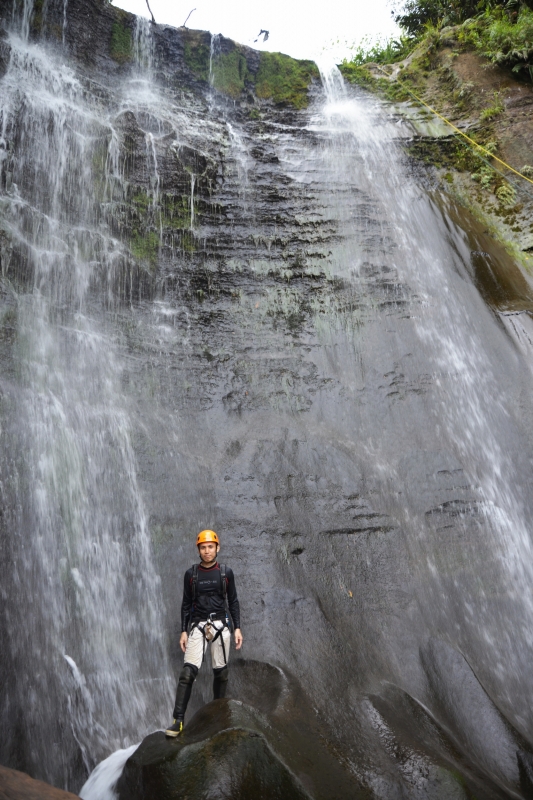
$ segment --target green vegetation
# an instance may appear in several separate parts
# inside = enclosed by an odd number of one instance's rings
[[[219,53],[215,56],[211,65],[213,85],[216,90],[235,98],[239,96],[245,87],[245,82],[251,78],[248,73],[247,61],[244,55],[236,45],[228,52]],[[187,38],[184,48],[184,56],[186,64],[198,79],[208,81],[210,77],[210,47],[197,32],[187,32]]]
[[[187,65],[196,76],[201,80],[208,81],[209,77],[209,66],[210,50],[209,46],[201,41],[197,37],[186,40],[184,48],[184,58]]]
[[[222,52],[216,53],[213,57],[210,77],[210,47],[204,35],[199,32],[187,31],[184,35],[186,39],[184,45],[184,58],[187,65],[196,77],[207,82],[211,77],[214,89],[233,98],[239,97],[247,87],[251,89],[255,86],[256,95],[263,99],[271,99],[276,103],[282,105],[293,105],[297,108],[305,108],[308,103],[307,93],[311,80],[319,75],[316,65],[310,61],[299,61],[279,53],[261,52],[259,68],[256,76],[250,72],[245,54],[239,46],[227,40],[222,40]],[[251,119],[258,119],[260,113],[256,110],[252,110]]]
[[[479,53],[487,58],[493,63],[510,68],[516,73],[522,73],[533,80],[533,11],[524,7],[512,18],[504,9],[495,9],[491,11],[487,11],[476,19],[467,22],[463,27],[460,38],[463,42],[473,45]]]
[[[513,186],[508,183],[503,183],[496,189],[495,194],[501,204],[502,205],[507,208],[510,208],[514,206],[516,202],[516,192]]]
[[[407,56],[412,51],[414,40],[412,36],[404,35],[397,39],[392,38],[383,40],[383,39],[375,40],[368,36],[363,38],[358,44],[353,47],[353,54],[348,63],[358,66],[368,63],[387,64],[398,62]]]
[[[164,194],[161,200],[161,224],[163,228],[182,229],[189,229],[191,219],[190,198],[188,195],[176,195]],[[195,207],[195,216],[199,213]]]
[[[113,22],[110,52],[112,58],[116,61],[121,64],[125,63],[131,60],[133,51],[132,34],[130,29],[122,24],[118,21]]]
[[[44,0],[34,0],[33,9],[30,26],[31,28],[32,34],[36,34],[40,32],[42,27],[43,21],[43,14]]]
[[[518,199],[524,184],[506,173],[505,166],[493,159],[501,136],[502,160],[512,159],[507,150],[509,120],[515,117],[504,101],[517,88],[502,78],[500,70],[488,70],[480,91],[475,90],[480,70],[494,64],[525,80],[533,80],[533,0],[400,0],[396,1],[396,19],[404,29],[399,40],[371,42],[366,40],[352,50],[353,56],[339,67],[345,78],[391,101],[409,100],[418,105],[419,98],[461,128],[461,121],[470,122],[467,141],[458,132],[436,138],[423,135],[403,145],[411,157],[436,167],[452,195],[478,218],[528,270],[532,269],[531,259],[522,251],[523,241],[515,236],[533,230],[525,207]],[[533,177],[533,165],[514,165],[526,177]],[[418,120],[423,121],[425,114],[421,108],[417,113]],[[472,82],[464,79],[472,67]],[[481,57],[472,59],[472,52]]]
[[[481,188],[486,189],[490,189],[493,183],[494,179],[494,170],[487,166],[483,164],[478,171],[471,174],[472,179],[480,184]]]
[[[293,105],[299,109],[306,107],[308,103],[308,90],[311,80],[319,74],[315,63],[311,61],[298,61],[288,56],[278,53],[262,52],[259,68],[256,79],[256,93],[258,97],[265,99],[271,99],[278,105]]]
[[[235,98],[239,97],[245,86],[245,81],[249,78],[246,59],[244,55],[236,48],[228,53],[221,53],[215,58],[212,66],[213,76],[213,87],[223,93]]]
[[[131,254],[137,259],[143,262],[147,262],[152,268],[156,265],[160,242],[159,237],[153,230],[142,234],[134,229],[131,242]]]
[[[533,10],[533,0],[479,0],[404,0],[395,3],[395,22],[411,36],[419,36],[428,25],[443,27],[457,25],[482,15],[505,13],[510,22],[514,23],[522,9],[528,9]]]
[[[143,190],[139,189],[131,198],[131,202],[136,211],[141,215],[145,215],[147,212],[151,204],[151,197]]]
[[[508,0],[502,3],[491,0],[406,0],[396,12],[395,19],[404,31],[400,39],[376,40],[365,39],[354,48],[354,54],[344,65],[360,66],[366,63],[389,64],[403,60],[419,46],[428,49],[439,46],[441,37],[449,36],[449,26],[455,26],[454,33],[459,44],[472,47],[491,62],[511,69],[516,73],[522,73],[533,80],[533,0]]]
[[[491,120],[500,115],[505,109],[505,108],[500,98],[500,93],[496,92],[494,96],[494,101],[495,101],[493,105],[483,110],[480,115],[480,119],[482,122]]]

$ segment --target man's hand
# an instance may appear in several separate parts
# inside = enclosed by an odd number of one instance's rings
[[[186,647],[187,647],[188,635],[185,631],[181,633],[180,640],[180,646],[183,652],[185,653]]]
[[[234,634],[235,644],[236,650],[240,650],[242,646],[243,641],[243,637],[240,629],[235,629]]]

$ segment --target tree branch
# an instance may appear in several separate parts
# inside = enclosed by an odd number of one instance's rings
[[[146,0],[146,3],[152,19],[152,22],[154,25],[157,24],[151,9],[149,4],[149,0]]]
[[[182,26],[182,27],[186,27],[186,24],[192,14],[196,9],[197,8],[193,8],[189,13],[185,21]]]

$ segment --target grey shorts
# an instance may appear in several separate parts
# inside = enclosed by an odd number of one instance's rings
[[[192,630],[188,638],[184,659],[184,663],[188,663],[193,665],[200,669],[207,646],[211,646],[211,658],[213,670],[226,666],[229,655],[231,636],[229,628],[220,620],[215,620],[210,624],[217,630],[223,629],[221,635],[214,641],[210,643],[206,641],[202,631],[207,622],[199,622]],[[224,648],[222,645],[222,640],[224,643]]]

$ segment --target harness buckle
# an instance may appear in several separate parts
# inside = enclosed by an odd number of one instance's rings
[[[206,641],[210,642],[214,639],[216,631],[214,624],[213,626],[214,617],[217,615],[213,612],[209,614],[208,619],[204,627],[203,632]]]

